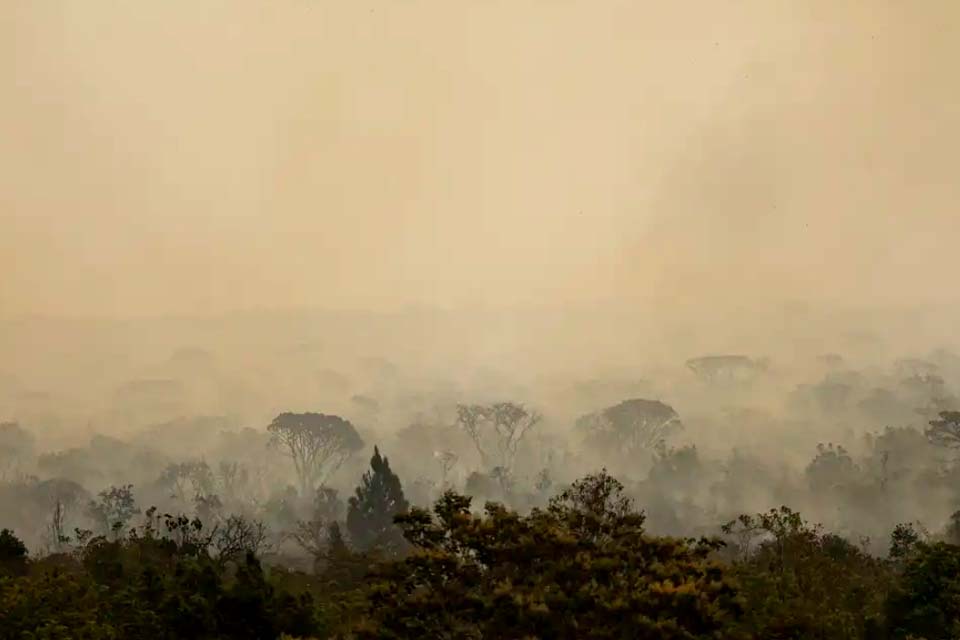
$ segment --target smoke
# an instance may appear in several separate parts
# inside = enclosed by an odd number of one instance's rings
[[[447,307],[588,306],[599,301],[630,310],[673,307],[695,315],[793,298],[819,303],[910,304],[942,299],[949,289],[958,185],[950,174],[960,126],[956,107],[960,92],[949,67],[958,49],[947,27],[958,15],[954,3],[817,2],[796,6],[749,2],[726,6],[698,3],[493,2],[487,3],[174,2],[145,4],[8,2],[4,10],[6,84],[2,92],[3,312],[78,315],[204,314],[261,307],[397,308],[412,303]]]
[[[0,86],[0,317],[11,318],[0,338],[1,370],[20,392],[64,390],[38,404],[94,410],[125,379],[176,377],[161,364],[180,348],[204,347],[223,359],[218,366],[243,372],[243,381],[195,406],[207,412],[250,401],[258,413],[320,401],[317,367],[334,368],[364,357],[388,357],[412,376],[445,378],[473,390],[502,375],[533,388],[552,375],[636,377],[704,352],[742,352],[790,359],[841,350],[870,362],[951,342],[957,316],[953,282],[958,193],[952,162],[960,135],[960,86],[951,67],[959,48],[949,29],[960,15],[953,2],[664,3],[642,2],[229,2],[6,2],[0,24],[4,84]],[[287,309],[367,310],[370,314],[295,315]],[[35,316],[103,319],[99,322],[38,320]]]

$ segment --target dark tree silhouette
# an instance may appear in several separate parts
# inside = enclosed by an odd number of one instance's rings
[[[302,495],[311,495],[350,456],[363,447],[363,442],[351,423],[339,416],[316,413],[281,413],[267,428],[271,435],[271,444],[277,447],[292,459]]]
[[[0,530],[0,578],[5,574],[10,575],[21,575],[26,572],[27,554],[27,549],[23,542],[9,529]]]
[[[408,510],[409,504],[405,498],[399,477],[391,470],[388,459],[380,454],[376,447],[370,462],[371,469],[364,474],[354,496],[349,499],[346,523],[352,542],[357,548],[364,550],[376,547],[395,548],[402,539],[400,532],[394,525],[394,517]]]

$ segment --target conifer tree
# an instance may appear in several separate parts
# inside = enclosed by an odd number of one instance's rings
[[[408,503],[405,498],[399,477],[391,469],[387,458],[381,455],[376,447],[370,463],[371,469],[364,474],[354,496],[350,498],[346,522],[348,532],[354,546],[360,550],[367,550],[377,546],[386,550],[394,550],[404,542],[400,531],[394,524],[394,516],[408,511]]]

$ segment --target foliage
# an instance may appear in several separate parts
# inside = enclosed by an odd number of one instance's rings
[[[388,459],[381,455],[376,446],[370,462],[370,470],[365,472],[353,496],[349,499],[346,522],[352,543],[361,550],[367,550],[375,546],[395,550],[401,546],[402,536],[394,524],[394,517],[407,511],[409,504],[405,498],[399,477],[391,470]]]
[[[887,564],[840,537],[824,533],[820,527],[808,524],[800,514],[785,507],[754,515],[742,515],[722,527],[723,532],[731,539],[735,572],[749,605],[743,629],[757,638],[822,638],[827,639],[874,638],[882,627],[884,600],[893,577]]]
[[[632,637],[681,638],[735,638],[731,625],[742,608],[736,590],[719,564],[709,558],[721,543],[714,540],[687,541],[647,536],[643,530],[643,517],[622,494],[622,487],[605,473],[585,478],[545,508],[524,516],[491,502],[482,515],[470,514],[470,498],[448,491],[436,504],[432,514],[416,508],[397,519],[415,551],[404,560],[380,565],[370,590],[367,617],[357,631],[358,638],[456,637],[461,638],[613,638]]]
[[[24,573],[26,569],[27,555],[27,548],[23,543],[13,532],[8,529],[4,529],[0,531],[0,576],[5,575],[20,575]]]
[[[902,556],[904,563],[900,578],[887,603],[889,637],[897,639],[922,638],[929,640],[949,640],[960,636],[960,547],[942,542],[929,543],[915,540]]]
[[[960,635],[960,548],[951,543],[960,529],[960,514],[955,514],[943,538],[932,538],[919,523],[897,525],[891,532],[888,558],[871,557],[864,547],[827,532],[787,507],[738,517],[720,528],[727,540],[657,537],[645,530],[646,514],[635,506],[620,482],[604,471],[567,485],[544,506],[522,514],[492,502],[480,513],[471,512],[471,499],[448,490],[430,512],[415,508],[404,514],[402,490],[387,461],[376,449],[370,467],[350,505],[354,523],[376,532],[392,512],[407,547],[405,555],[388,554],[381,543],[350,549],[340,529],[341,503],[332,489],[317,491],[304,547],[315,560],[312,574],[276,566],[264,569],[258,556],[272,546],[265,524],[248,516],[233,513],[209,529],[199,518],[147,510],[141,524],[110,528],[99,535],[78,529],[66,552],[33,559],[13,531],[0,530],[0,638],[261,638],[286,637],[415,638],[548,638],[781,639],[946,640]],[[132,493],[127,486],[104,491],[98,503],[104,513],[131,513]]]
[[[309,594],[280,591],[268,580],[256,556],[250,552],[238,558],[232,570],[227,572],[199,544],[201,525],[184,521],[167,515],[167,531],[163,535],[155,524],[159,517],[152,509],[144,525],[133,530],[130,536],[111,540],[101,537],[90,540],[79,553],[80,564],[57,565],[40,562],[30,573],[14,579],[0,577],[0,638],[64,638],[114,639],[150,637],[174,640],[196,638],[274,638],[283,633],[306,637],[322,629],[318,608]]]

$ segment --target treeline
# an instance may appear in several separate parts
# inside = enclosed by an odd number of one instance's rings
[[[15,423],[0,424],[5,459],[48,476],[42,480],[8,464],[0,487],[0,638],[488,638],[825,639],[931,640],[960,638],[960,465],[953,454],[960,445],[960,411],[938,410],[925,429],[889,428],[868,437],[864,454],[822,444],[796,483],[767,463],[736,454],[723,465],[702,457],[695,446],[667,446],[668,438],[684,429],[676,410],[658,400],[631,399],[583,416],[574,427],[593,457],[608,462],[612,471],[582,475],[585,458],[542,456],[555,451],[540,435],[530,442],[542,415],[517,403],[457,405],[453,423],[416,424],[402,430],[390,446],[407,443],[406,465],[434,466],[435,482],[426,490],[415,481],[405,485],[377,446],[364,469],[364,438],[348,419],[319,413],[281,413],[262,431],[223,432],[222,456],[172,460],[116,439],[96,436],[88,448],[34,455],[30,433]],[[150,479],[145,485],[103,483],[95,495],[86,491],[87,469],[99,465],[111,471],[138,470],[129,480]],[[774,504],[801,505],[810,520],[788,507],[741,515]],[[929,533],[913,514],[932,514],[938,530]],[[465,438],[458,449],[425,444],[454,442],[455,434]],[[334,487],[349,488],[364,471],[345,502]],[[461,462],[471,447],[480,467]],[[184,423],[183,439],[196,432],[196,424]],[[346,476],[350,485],[334,485],[332,478]],[[638,465],[649,459],[643,480]]]
[[[200,518],[138,511],[123,488],[101,494],[101,504],[115,508],[105,518],[119,517],[105,534],[79,530],[63,536],[63,551],[30,558],[24,545],[9,529],[0,533],[0,638],[88,639],[159,638],[464,638],[849,639],[946,639],[960,637],[960,547],[954,530],[937,539],[908,524],[892,530],[886,557],[869,554],[863,545],[822,530],[786,507],[738,518],[721,526],[717,537],[680,538],[652,535],[645,528],[645,516],[617,480],[605,472],[586,476],[552,497],[545,506],[521,513],[496,502],[476,511],[469,497],[447,490],[430,510],[409,506],[387,459],[376,452],[341,521],[321,513],[330,496],[319,490],[317,516],[290,534],[315,555],[312,570],[298,570],[264,560],[266,535],[260,524],[237,516],[207,528]]]

